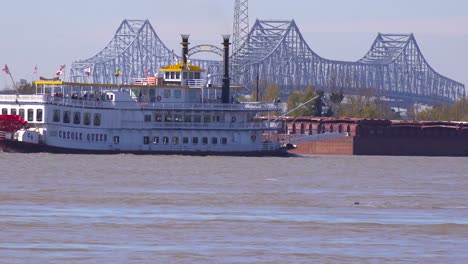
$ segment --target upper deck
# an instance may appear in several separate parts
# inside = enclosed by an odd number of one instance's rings
[[[132,88],[145,89],[174,89],[174,87],[158,86],[125,85],[99,84],[87,84],[69,83],[58,81],[60,82],[47,82],[35,83],[43,86],[37,88],[37,94],[33,95],[0,95],[0,103],[13,104],[23,103],[36,104],[46,104],[82,108],[109,109],[116,109],[127,110],[134,109],[148,110],[213,111],[234,111],[257,112],[284,112],[285,108],[285,103],[265,102],[240,102],[225,104],[215,102],[218,100],[204,100],[200,99],[192,102],[169,100],[169,98],[159,99],[161,101],[141,100],[146,98],[136,96],[132,96]],[[183,89],[194,89],[192,88],[180,87]]]

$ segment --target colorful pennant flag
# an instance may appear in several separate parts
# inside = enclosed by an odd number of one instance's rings
[[[65,65],[61,65],[60,68],[56,73],[57,76],[59,76],[63,74],[65,67]]]
[[[116,76],[114,77],[119,77],[121,74],[121,72],[119,68],[117,68],[114,75]]]
[[[92,75],[91,74],[91,67],[88,67],[84,69],[84,73],[88,76]]]
[[[10,72],[8,67],[5,63],[5,65],[2,71],[6,73],[4,74],[10,74]]]

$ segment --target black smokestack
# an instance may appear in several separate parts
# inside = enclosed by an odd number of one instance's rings
[[[181,34],[182,40],[181,44],[182,46],[182,58],[184,67],[188,66],[187,65],[188,50],[188,46],[190,43],[188,41],[190,35],[188,34]]]
[[[229,41],[230,35],[223,35],[223,43],[222,43],[224,47],[224,73],[222,81],[222,103],[229,103],[230,84],[229,71],[229,45],[230,45]]]

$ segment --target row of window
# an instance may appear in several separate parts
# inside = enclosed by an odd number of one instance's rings
[[[200,79],[201,77],[201,73],[199,72],[183,72],[183,79]],[[180,72],[165,72],[165,79],[168,80],[180,80]]]
[[[18,115],[22,117],[29,122],[34,122],[32,121],[41,122],[43,121],[43,110],[41,109],[36,109],[36,113],[34,116],[34,109],[29,109],[25,110],[24,108],[15,109],[17,108],[11,108],[9,112],[7,108],[2,108],[2,115],[7,115],[9,114],[14,115]]]
[[[179,89],[171,90],[173,89],[165,89],[164,88],[163,93],[164,98],[171,98],[171,96],[175,98],[181,98],[182,96],[182,91]],[[145,90],[143,90],[143,95],[141,90],[137,89],[133,89],[133,94],[141,96],[147,96],[148,94],[145,93]],[[155,91],[154,89],[149,91],[149,95],[152,98],[156,100],[157,97],[161,97],[160,96],[156,96]]]
[[[73,124],[81,125],[81,120],[83,120],[83,125],[87,125],[87,126],[91,125],[91,113],[87,112],[84,113],[82,119],[82,113],[80,112],[73,112],[73,116],[70,111],[63,111],[63,115],[61,115],[61,111],[57,109],[55,109],[53,113],[53,122],[62,122],[67,124],[72,122],[71,121],[73,120]],[[93,118],[93,122],[92,122],[94,126],[100,126],[101,124],[101,114],[99,113],[94,113]]]
[[[219,142],[219,138],[217,137],[210,137],[212,138],[205,137],[201,137],[201,141],[199,137],[182,137],[181,139],[178,137],[171,137],[173,138],[166,136],[162,137],[154,136],[152,139],[152,143],[156,145],[159,144],[165,144],[163,145],[171,144],[175,145],[182,144],[190,144],[190,143],[195,145],[200,143],[201,142],[201,144],[209,144],[209,142],[214,145],[218,144]],[[150,137],[148,136],[144,136],[143,139],[143,143],[146,145],[150,144]],[[225,145],[228,141],[226,137],[222,137],[220,141],[221,144]]]
[[[132,92],[134,96],[138,96],[139,100],[141,101],[145,101],[149,98],[151,102],[157,102],[161,101],[162,97],[167,98],[174,98],[178,99],[182,98],[182,90],[178,89],[164,89],[162,94],[158,93],[157,95],[156,90],[158,89],[146,89],[142,90],[138,89],[133,89]],[[197,90],[191,89],[193,90],[186,90],[186,96],[187,96],[191,99],[197,98]]]
[[[184,114],[186,115],[178,114],[163,114],[158,113],[154,114],[154,120],[152,116],[153,115],[148,114],[144,116],[144,121],[147,122],[155,121],[156,122],[193,122],[202,122],[202,116],[203,118],[203,122],[205,123],[216,122],[220,122],[221,118],[219,115],[214,116],[208,115],[192,115]]]
[[[181,98],[181,90],[174,90],[173,93],[174,98]],[[164,98],[170,98],[171,96],[171,90],[169,89],[165,89],[164,92]]]

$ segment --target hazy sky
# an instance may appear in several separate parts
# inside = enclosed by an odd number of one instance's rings
[[[159,36],[169,48],[179,51],[180,33],[191,33],[190,45],[205,44],[220,45],[221,39],[220,35],[232,32],[234,0],[180,0],[176,1],[144,0],[123,1],[119,0],[81,0],[77,1],[53,0],[16,0],[2,2],[0,12],[0,67],[7,63],[16,80],[23,78],[30,81],[33,77],[32,73],[36,63],[41,76],[53,76],[61,64],[71,65],[72,61],[89,58],[102,50],[111,39],[123,19],[149,19]],[[390,1],[370,0],[290,0],[286,1],[274,0],[249,0],[250,26],[257,19],[295,20],[310,47],[321,56],[330,59],[355,61],[361,58],[369,49],[378,32],[385,33],[414,33],[423,54],[431,66],[441,74],[468,85],[468,0],[394,0]],[[0,88],[10,85],[10,81],[4,73],[0,74]]]

